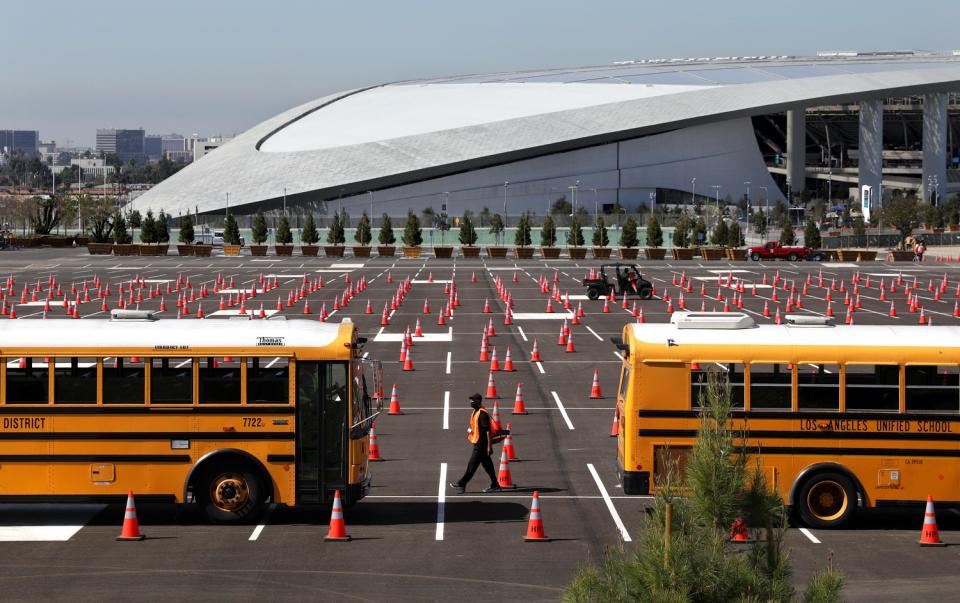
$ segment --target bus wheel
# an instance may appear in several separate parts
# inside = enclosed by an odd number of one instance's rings
[[[221,462],[213,465],[202,475],[198,485],[198,501],[203,511],[211,522],[220,524],[243,523],[256,519],[262,511],[265,502],[264,487],[259,472],[242,463]]]
[[[814,475],[805,482],[798,493],[795,505],[801,521],[808,526],[816,528],[834,528],[843,526],[850,521],[857,508],[857,496],[855,487],[849,478],[839,473],[826,472]]]

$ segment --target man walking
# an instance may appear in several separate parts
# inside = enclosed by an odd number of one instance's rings
[[[473,410],[471,415],[467,438],[473,445],[472,453],[465,472],[458,482],[450,482],[449,486],[460,493],[465,492],[466,485],[473,476],[479,466],[483,466],[491,481],[491,485],[483,490],[484,493],[497,492],[501,490],[491,458],[493,449],[491,435],[491,418],[488,412],[482,405],[482,397],[478,392],[469,397],[470,405]]]

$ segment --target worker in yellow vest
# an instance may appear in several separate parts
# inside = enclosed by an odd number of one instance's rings
[[[470,425],[468,429],[467,439],[473,446],[471,455],[464,475],[456,482],[452,482],[448,485],[459,493],[464,493],[467,484],[473,476],[479,466],[482,466],[490,478],[492,484],[487,488],[483,489],[483,493],[497,492],[501,490],[491,457],[493,451],[492,428],[492,421],[489,413],[482,403],[483,399],[478,392],[469,397],[470,405],[473,410],[470,419]]]

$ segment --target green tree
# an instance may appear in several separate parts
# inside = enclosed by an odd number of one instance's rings
[[[901,239],[899,248],[906,248],[906,240],[912,232],[918,219],[919,205],[915,196],[901,196],[896,196],[884,205],[883,216],[884,222],[888,223],[897,229]]]
[[[422,245],[422,233],[420,221],[416,215],[412,211],[408,211],[407,221],[405,227],[402,239],[404,244],[409,247],[416,247]]]
[[[459,241],[461,245],[472,246],[476,243],[478,237],[474,226],[472,222],[471,212],[467,211],[462,217],[459,230]]]
[[[568,243],[570,245],[576,247],[582,246],[585,242],[579,215],[575,214],[570,220]]]
[[[445,233],[450,230],[450,219],[445,211],[435,215],[435,227],[440,234],[441,245],[443,245],[445,240]]]
[[[603,216],[597,216],[595,226],[592,237],[592,244],[596,247],[606,247],[609,243],[609,239]]]
[[[343,223],[343,218],[340,211],[333,212],[333,214],[327,234],[326,241],[327,245],[338,246],[345,244],[345,237]]]
[[[744,245],[744,239],[739,222],[734,221],[728,226],[726,246],[731,247],[740,247]]]
[[[301,243],[304,245],[313,246],[317,244],[319,240],[319,233],[317,229],[314,217],[312,213],[308,213],[305,220],[301,235]]]
[[[807,221],[804,228],[804,245],[811,248],[820,248],[822,245],[822,239],[819,227],[815,220],[811,217]]]
[[[764,213],[762,208],[758,208],[754,213],[752,219],[753,229],[756,234],[765,234],[766,226],[766,217]]]
[[[142,227],[142,216],[138,210],[133,210],[129,212],[127,221],[130,227],[136,229]]]
[[[110,208],[107,202],[101,202],[94,208],[89,225],[89,230],[92,242],[97,243],[109,243],[113,227],[111,223],[111,217]]]
[[[939,206],[933,205],[925,205],[923,208],[923,219],[926,224],[933,228],[942,228],[944,224],[944,215],[942,210]]]
[[[686,211],[682,211],[676,222],[673,237],[673,246],[680,248],[684,248],[688,246],[692,224],[689,216]]]
[[[356,242],[363,246],[368,246],[372,239],[370,218],[365,211],[364,211],[359,219],[354,237]]]
[[[501,236],[505,228],[503,218],[500,214],[496,213],[490,217],[490,224],[489,233],[495,236],[496,245],[502,245]]]
[[[117,244],[130,244],[132,241],[132,236],[129,234],[126,221],[121,212],[118,211],[114,213],[112,221],[112,229],[114,241]]]
[[[699,216],[693,227],[692,232],[691,245],[702,245],[707,242],[707,228],[703,217]]]
[[[394,245],[396,240],[392,227],[392,221],[390,217],[387,213],[383,213],[380,228],[378,234],[378,240],[380,245],[385,246]]]
[[[526,212],[521,215],[517,225],[517,229],[515,233],[514,245],[520,247],[525,247],[531,244],[531,233],[530,216]]]
[[[275,234],[275,245],[288,245],[292,244],[293,238],[288,218],[284,215],[278,219]]]
[[[258,245],[262,245],[267,241],[268,235],[268,228],[266,220],[262,210],[258,210],[253,217],[251,225],[251,236],[253,244]]]
[[[169,216],[162,209],[158,215],[155,229],[157,242],[163,244],[168,244],[170,239],[169,224]]]
[[[142,243],[149,244],[158,242],[156,230],[156,220],[152,211],[153,210],[148,209],[144,218],[142,219],[140,229],[140,239]]]
[[[781,231],[779,242],[783,245],[789,246],[795,244],[795,234],[792,225],[791,225],[788,217],[784,215],[780,223]]]
[[[551,204],[550,212],[552,215],[563,216],[567,216],[573,213],[572,204],[567,200],[565,196],[561,196]]]
[[[57,197],[43,198],[34,198],[34,212],[30,219],[35,234],[40,235],[48,235],[56,229],[60,223],[61,219],[60,208],[60,203]]]
[[[540,236],[540,243],[542,247],[553,247],[556,243],[556,227],[553,218],[548,214],[544,219],[541,229]]]
[[[728,232],[728,227],[724,218],[720,218],[712,233],[711,232],[710,241],[713,246],[722,246],[727,244]]]
[[[647,221],[646,230],[646,239],[648,247],[658,248],[663,245],[663,233],[659,222],[655,215],[651,214]],[[627,236],[627,224],[631,225],[633,245],[623,245],[629,247],[636,245],[636,224],[632,218],[628,218],[623,228],[622,239]]]
[[[853,223],[853,227],[854,235],[861,237],[866,235],[866,223],[862,214],[855,216]]]
[[[224,243],[230,245],[240,245],[240,237],[239,228],[236,219],[232,213],[227,213],[226,222],[223,234]]]
[[[188,245],[192,244],[195,238],[193,222],[191,215],[188,212],[188,214],[181,216],[179,222],[179,230],[178,239],[180,243]]]

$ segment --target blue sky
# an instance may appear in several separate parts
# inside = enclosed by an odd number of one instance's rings
[[[598,64],[633,58],[778,54],[811,54],[819,50],[854,50],[900,49],[949,50],[960,47],[956,33],[960,2],[945,0],[763,2],[751,0],[690,0],[683,2],[528,0],[467,2],[422,0],[330,2],[326,1],[168,0],[147,3],[110,0],[48,1],[5,3],[0,10],[0,44],[5,45],[0,73],[0,128],[40,129],[41,138],[92,146],[96,127],[144,127],[151,133],[232,134],[294,105],[339,90],[388,81],[455,74]]]

